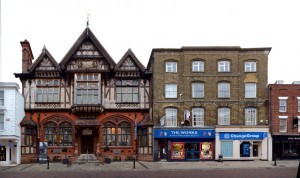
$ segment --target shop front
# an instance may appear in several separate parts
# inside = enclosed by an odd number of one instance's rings
[[[216,128],[216,155],[215,159],[218,160],[218,155],[222,154],[224,160],[253,160],[255,159],[268,160],[268,141],[268,134],[267,130],[262,130],[260,131],[236,129],[236,131],[231,130],[227,132],[218,132]]]
[[[0,165],[18,164],[20,164],[20,141],[18,137],[7,137],[3,136],[0,140]]]
[[[273,135],[273,157],[277,156],[275,157],[278,159],[299,159],[300,157],[300,135],[277,135]]]
[[[210,160],[214,160],[214,150],[215,130],[194,130],[172,129],[155,129],[154,132],[155,147],[156,153],[154,156],[156,156],[155,160],[179,161],[189,161]]]

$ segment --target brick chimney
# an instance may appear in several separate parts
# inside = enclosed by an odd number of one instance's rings
[[[34,59],[30,45],[30,44],[25,38],[25,40],[20,42],[22,47],[22,73],[27,73],[32,63],[33,58]]]

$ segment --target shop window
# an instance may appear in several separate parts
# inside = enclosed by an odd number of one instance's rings
[[[72,145],[72,125],[70,123],[66,122],[65,122],[61,124],[59,128],[60,130],[60,135],[59,133],[60,139],[60,145],[68,146]]]
[[[5,146],[0,146],[0,161],[6,161],[6,150]]]
[[[224,157],[233,157],[233,143],[232,141],[228,141],[224,142],[226,141],[221,141],[221,153],[223,156]]]
[[[71,146],[72,144],[72,126],[70,123],[66,122],[62,123],[61,125],[57,125],[57,124],[53,122],[49,122],[44,125],[44,139],[48,144],[48,146]]]
[[[282,156],[289,157],[296,157],[300,156],[300,142],[298,141],[282,141]]]
[[[200,159],[213,159],[214,154],[212,153],[214,153],[213,142],[201,142],[200,144],[200,148],[201,152]]]
[[[250,142],[242,142],[240,145],[240,157],[250,157]]]
[[[36,143],[37,133],[35,128],[27,127],[22,127],[21,130],[21,134],[22,146],[21,150],[22,154],[32,154],[36,153]]]
[[[138,133],[139,142],[139,146],[147,146],[148,144],[147,138],[148,138],[147,128],[142,128],[140,129],[139,130],[139,135]]]
[[[185,154],[184,149],[185,151],[184,143],[182,142],[173,142],[172,144],[171,155],[171,159],[178,160],[183,160],[185,158]]]
[[[105,146],[131,146],[132,139],[131,136],[131,124],[127,122],[122,122],[117,125],[111,122],[108,122],[103,125],[103,141],[102,145]]]

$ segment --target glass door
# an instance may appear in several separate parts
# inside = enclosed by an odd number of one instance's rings
[[[200,159],[199,144],[200,143],[185,143],[185,147],[184,145],[185,151],[185,156],[186,160],[198,160]]]

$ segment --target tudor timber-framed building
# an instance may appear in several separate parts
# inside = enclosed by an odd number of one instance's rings
[[[222,154],[225,160],[252,160],[256,159],[267,160],[271,160],[271,150],[268,117],[268,96],[267,92],[268,76],[268,54],[272,48],[244,48],[233,46],[217,46],[215,47],[190,47],[153,49],[148,64],[147,69],[152,74],[151,82],[152,98],[150,106],[150,114],[153,118],[154,126],[153,130],[154,134],[154,155],[155,159],[180,160],[213,160],[218,159],[218,155]]]
[[[112,157],[117,156],[123,158],[137,156],[141,159],[152,160],[152,123],[149,119],[149,76],[146,72],[145,68],[130,49],[124,55],[120,61],[116,64],[109,54],[88,27],[82,33],[60,63],[57,63],[45,46],[38,58],[33,61],[33,56],[30,45],[27,40],[21,42],[22,50],[22,73],[14,74],[22,81],[22,90],[25,100],[25,117],[21,123],[22,129],[22,163],[35,162],[40,153],[39,146],[43,143],[48,146],[46,154],[53,161],[61,159],[66,155],[71,156],[74,160],[81,154],[91,153],[99,157],[104,156],[104,149],[107,145],[111,149],[107,154]]]

